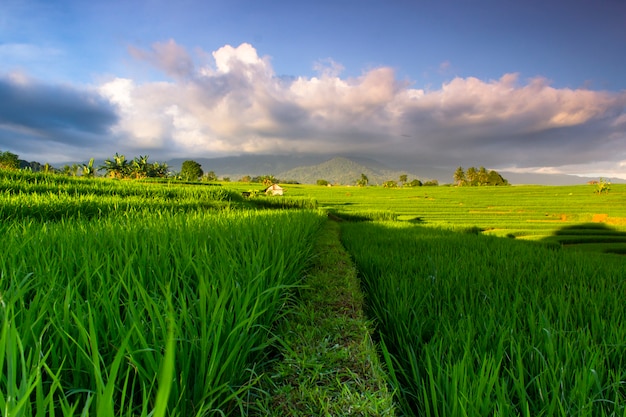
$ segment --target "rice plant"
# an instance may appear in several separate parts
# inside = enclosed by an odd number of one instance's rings
[[[246,415],[246,394],[255,387],[256,369],[267,360],[267,348],[272,342],[271,330],[294,286],[298,284],[311,253],[311,237],[324,217],[316,211],[209,211],[173,198],[170,206],[154,205],[148,197],[129,203],[131,207],[110,209],[107,216],[86,215],[88,198],[63,196],[64,201],[36,192],[27,196],[42,214],[23,215],[27,207],[2,216],[0,250],[0,405],[3,415],[144,415]],[[111,197],[92,198],[93,210],[101,210],[109,204],[121,206],[124,201],[108,202]],[[52,214],[62,203],[81,205],[74,213]],[[4,199],[19,208],[20,192]]]
[[[399,401],[408,415],[433,416],[579,416],[623,416],[626,412],[626,329],[623,324],[626,317],[624,262],[620,258],[553,250],[536,244],[396,223],[342,223],[343,240],[361,272],[370,313],[378,322],[382,348]]]

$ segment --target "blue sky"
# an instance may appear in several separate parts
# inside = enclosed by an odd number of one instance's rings
[[[55,163],[109,157],[117,152],[131,156],[150,154],[151,161],[190,156],[214,157],[250,153],[354,153],[373,156],[385,162],[408,161],[436,166],[481,165],[496,169],[535,172],[553,172],[626,177],[626,4],[623,0],[513,1],[427,1],[415,0],[255,1],[141,0],[137,1],[3,0],[0,31],[0,150],[9,150],[26,159]]]

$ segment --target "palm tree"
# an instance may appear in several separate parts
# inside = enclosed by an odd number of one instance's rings
[[[271,174],[263,177],[263,185],[266,187],[268,187],[276,183],[277,182],[276,178],[272,175]]]
[[[82,176],[87,177],[85,178],[90,178],[94,177],[95,173],[94,166],[94,158],[91,158],[88,164],[83,164],[82,167]]]
[[[117,152],[113,158],[114,159],[108,159],[104,161],[104,165],[99,168],[99,170],[106,170],[107,174],[105,175],[115,178],[125,178],[128,174],[130,170],[129,164],[124,155],[119,155]]]
[[[465,173],[461,165],[456,170],[453,177],[455,182],[457,186],[461,186],[466,182],[466,178]]]
[[[135,157],[131,164],[131,168],[132,176],[139,179],[148,177],[150,167],[148,163],[148,156],[141,156]]]
[[[167,163],[163,163],[155,162],[149,166],[149,172],[148,176],[151,177],[165,178],[168,174],[168,167]]]

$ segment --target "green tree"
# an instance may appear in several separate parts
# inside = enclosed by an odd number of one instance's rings
[[[361,177],[358,181],[357,179],[357,185],[360,187],[364,187],[368,185],[369,181],[368,177],[363,173],[361,173]]]
[[[600,194],[608,193],[610,191],[610,187],[611,183],[605,179],[601,177],[599,181],[597,182],[596,187],[595,193]]]
[[[248,175],[247,175],[243,176],[243,177],[239,179],[239,182],[243,182],[247,183],[251,182],[252,178]]]
[[[383,182],[383,187],[388,188],[396,188],[398,185],[396,181],[394,180],[390,180]]]
[[[129,162],[124,155],[119,155],[117,152],[112,159],[108,159],[104,161],[104,165],[98,168],[98,170],[106,170],[106,176],[119,179],[126,178],[130,173],[130,166]]]
[[[490,170],[488,174],[488,182],[487,180],[488,185],[499,186],[504,185],[508,185],[508,181],[501,176],[497,171],[493,170]]]
[[[194,181],[199,179],[204,173],[199,163],[195,161],[191,160],[187,160],[183,162],[180,174],[182,178],[188,181]]]
[[[218,177],[217,176],[214,171],[210,171],[204,175],[204,179],[207,181],[216,181]]]
[[[316,183],[318,184],[316,185],[322,186],[326,186],[330,183],[327,180],[323,179],[318,179]]]
[[[169,170],[167,163],[163,163],[155,162],[149,166],[149,172],[148,176],[150,177],[157,178],[164,178],[168,176]]]
[[[91,158],[88,163],[89,164],[83,164],[82,167],[82,176],[87,177],[85,178],[90,178],[94,177],[95,173],[94,166],[94,158]]]
[[[479,185],[487,185],[488,183],[489,176],[487,171],[485,167],[481,166],[478,170],[477,175],[477,180]]]
[[[410,187],[418,187],[422,186],[422,183],[419,179],[415,179],[413,180],[407,184]]]
[[[5,152],[0,152],[0,169],[19,170],[20,166],[18,155],[12,153],[8,151],[3,151]]]
[[[133,178],[140,179],[148,177],[150,172],[150,165],[148,161],[149,156],[141,156],[135,157],[132,162],[130,168],[130,173]]]
[[[262,177],[262,182],[265,187],[268,187],[276,183],[278,183],[277,182],[276,178],[273,175],[269,174],[271,175],[266,175]]]
[[[399,182],[401,182],[403,186],[408,180],[408,176],[407,174],[403,174],[399,176]]]
[[[478,172],[475,167],[471,166],[473,167],[468,168],[466,172],[466,180],[468,184],[472,186],[477,185],[478,181]]]
[[[460,165],[456,170],[453,176],[454,182],[455,182],[457,186],[461,186],[465,184],[466,180],[466,176],[464,170]]]

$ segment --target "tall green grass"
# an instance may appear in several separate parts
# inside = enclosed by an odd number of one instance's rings
[[[563,186],[466,187],[423,187],[401,188],[365,187],[322,187],[310,185],[290,185],[287,191],[290,196],[304,196],[316,199],[322,207],[342,218],[360,218],[363,212],[391,212],[400,220],[429,226],[463,230],[474,228],[484,234],[530,240],[560,241],[555,235],[580,224],[596,223],[626,235],[626,184],[614,184],[609,194],[599,195],[594,192],[595,188],[589,185]],[[576,248],[601,252],[625,253],[626,243],[613,238],[602,241],[601,233]]]
[[[58,175],[17,171],[8,171],[0,170],[0,219],[7,221],[23,219],[33,219],[43,221],[57,221],[61,219],[84,218],[97,218],[133,211],[166,211],[175,212],[199,210],[224,209],[232,207],[242,203],[242,196],[237,192],[223,187],[206,185],[189,186],[172,183],[148,183],[137,181],[123,181],[98,178],[75,178]]]
[[[279,317],[292,287],[297,285],[311,253],[311,239],[323,217],[314,211],[207,212],[200,210],[132,210],[94,220],[82,216],[64,217],[54,222],[42,221],[32,216],[0,221],[0,372],[0,407],[2,415],[146,415],[245,415],[256,377],[256,368],[266,360],[273,322]]]
[[[343,240],[361,272],[370,314],[375,318],[392,382],[399,392],[398,400],[407,414],[423,416],[626,416],[626,302],[626,269],[623,259],[551,249],[536,244],[396,223],[342,223]]]

